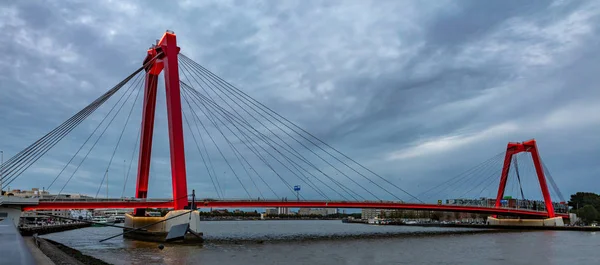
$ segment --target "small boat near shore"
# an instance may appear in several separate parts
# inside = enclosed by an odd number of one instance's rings
[[[103,216],[95,216],[92,218],[92,222],[95,222],[92,225],[92,227],[99,227],[104,226],[101,224],[107,224],[108,222],[107,218]]]
[[[111,224],[124,223],[125,221],[125,216],[121,215],[112,215],[108,217],[106,221],[107,221],[107,223]]]

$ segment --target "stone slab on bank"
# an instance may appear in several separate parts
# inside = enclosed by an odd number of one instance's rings
[[[57,265],[86,265],[75,258],[61,250],[56,246],[42,238],[35,239],[36,244],[43,253]]]
[[[25,242],[29,249],[32,254],[33,258],[35,261],[37,265],[55,265],[55,263],[39,249],[33,237],[24,237]]]

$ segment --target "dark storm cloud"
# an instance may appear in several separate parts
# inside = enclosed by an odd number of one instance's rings
[[[149,45],[167,29],[175,30],[184,53],[285,116],[396,183],[417,193],[431,183],[437,183],[501,151],[507,142],[537,138],[544,157],[564,193],[596,188],[586,185],[600,170],[593,158],[598,156],[600,121],[597,115],[599,93],[597,87],[599,6],[594,1],[458,1],[413,2],[367,1],[288,1],[284,2],[184,1],[176,3],[125,1],[51,1],[44,4],[21,1],[0,5],[0,28],[7,37],[0,40],[7,58],[0,65],[0,134],[3,139],[0,146],[7,154],[14,154],[74,113],[139,66]],[[151,195],[157,197],[169,196],[169,163],[164,100],[159,100]],[[54,177],[95,126],[92,122],[77,131],[70,142],[62,143],[53,150],[53,159],[42,160],[26,176],[43,185]],[[92,156],[93,161],[65,190],[94,194],[115,144],[107,141]],[[136,137],[125,137],[111,174],[111,188],[120,196],[123,160],[129,161]],[[188,163],[189,179],[207,194],[214,194],[203,165],[197,156]],[[235,177],[224,171],[223,185],[229,188],[231,196],[243,194]],[[214,148],[210,148],[216,165],[227,167]],[[186,141],[188,156],[196,148],[188,137]],[[19,180],[14,185],[28,189],[32,182]],[[137,129],[132,126],[125,131],[127,136],[137,135]],[[107,135],[117,138],[121,129],[110,129]],[[130,176],[129,187],[133,188],[135,176]]]

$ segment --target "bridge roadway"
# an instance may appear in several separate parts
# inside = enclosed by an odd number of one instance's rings
[[[494,215],[527,217],[542,218],[547,217],[547,213],[543,211],[538,211],[525,209],[509,208],[499,208],[479,206],[455,205],[446,205],[415,203],[407,203],[387,201],[292,201],[270,200],[225,200],[199,199],[196,203],[197,208],[262,208],[277,207],[300,208],[367,208],[384,209],[417,210],[451,212],[460,212],[486,214]],[[173,208],[173,200],[163,199],[80,199],[57,200],[55,201],[40,199],[39,204],[26,206],[22,207],[24,211],[32,210],[53,209],[80,209],[147,208]],[[561,213],[557,213],[558,217],[569,218],[568,214]]]

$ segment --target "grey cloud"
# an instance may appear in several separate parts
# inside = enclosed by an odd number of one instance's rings
[[[462,45],[471,41],[486,37],[489,32],[502,27],[502,23],[511,18],[523,16],[527,17],[540,15],[547,11],[547,7],[551,5],[552,1],[528,1],[524,3],[521,1],[501,1],[487,2],[472,0],[463,2],[449,7],[447,12],[443,12],[438,16],[434,18],[427,31],[427,44],[447,48],[451,48]],[[579,4],[575,2],[571,5],[578,6]]]

